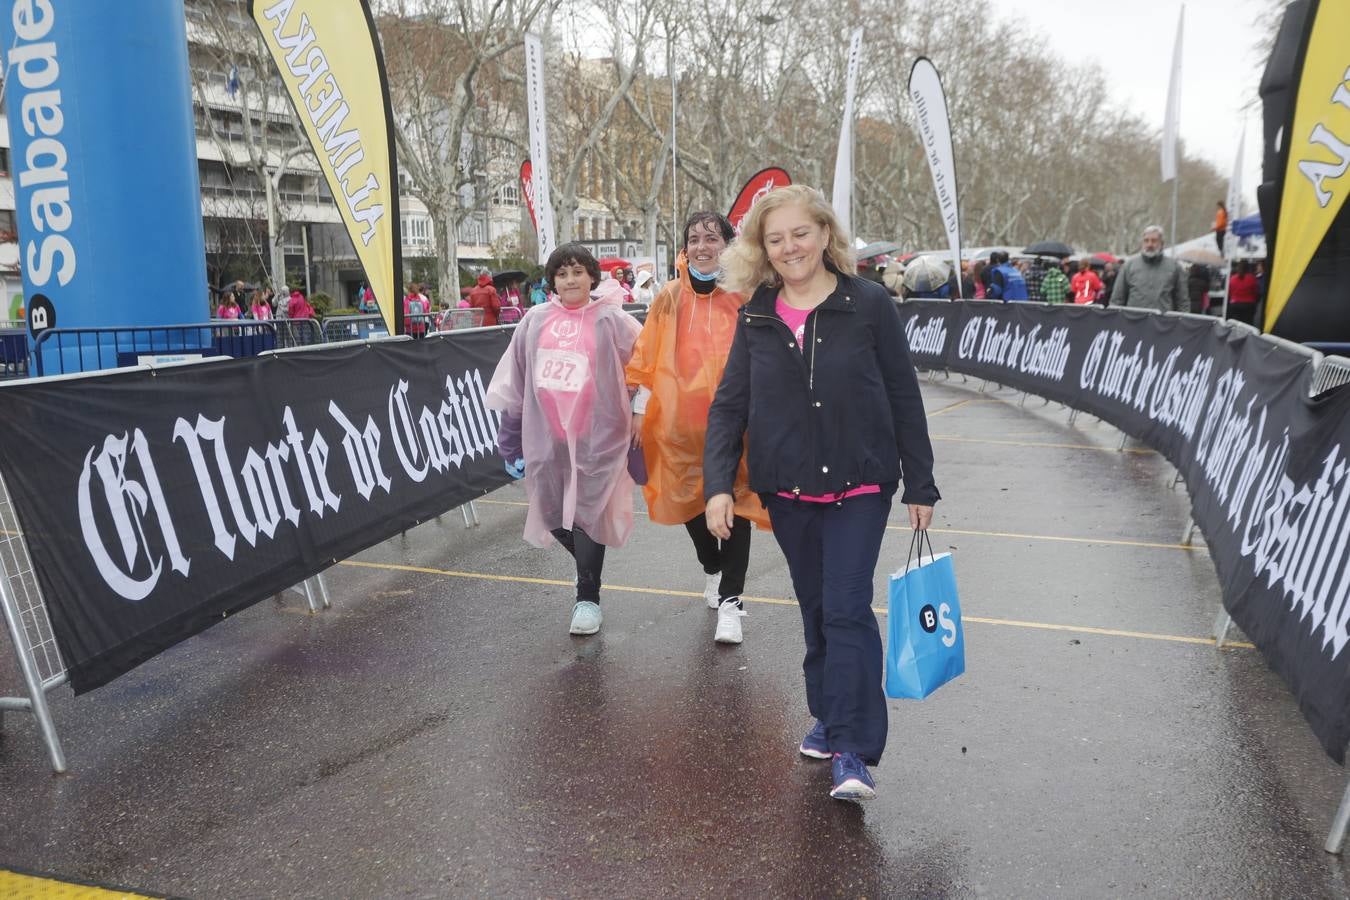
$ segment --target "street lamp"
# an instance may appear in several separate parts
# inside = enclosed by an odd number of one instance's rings
[[[765,93],[765,56],[764,28],[775,25],[783,21],[783,17],[777,16],[767,13],[762,13],[754,17],[755,22],[764,27],[759,30],[758,36],[759,50],[758,57],[759,91],[762,100]]]

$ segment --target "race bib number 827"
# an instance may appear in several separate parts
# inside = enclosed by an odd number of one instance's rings
[[[537,352],[534,370],[534,379],[536,388],[569,393],[579,392],[584,385],[589,373],[588,361],[585,355],[570,351],[551,349],[542,349]]]

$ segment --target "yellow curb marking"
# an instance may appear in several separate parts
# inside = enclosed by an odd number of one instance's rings
[[[1214,646],[1214,639],[1094,627],[1029,622],[1009,619],[963,616],[963,622],[1033,629]],[[346,560],[338,564],[353,567],[389,571],[425,574],[491,581],[572,587],[572,582],[565,580],[441,569],[413,565]],[[607,584],[606,590],[618,592],[689,598],[702,598],[703,594],[698,592]],[[795,607],[798,603],[788,599],[742,595],[742,601],[760,604]],[[1225,642],[1225,648],[1255,649],[1251,642]],[[883,607],[873,607],[874,612],[885,615],[888,610]]]
[[[51,900],[82,900],[98,898],[123,898],[127,900],[139,900],[148,896],[140,894],[63,881],[55,878],[32,876],[0,868],[0,898],[47,898]]]

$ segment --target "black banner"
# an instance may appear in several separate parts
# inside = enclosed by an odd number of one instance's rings
[[[509,481],[495,450],[499,418],[484,406],[484,389],[509,341],[509,331],[485,331],[415,342],[391,342],[53,382],[14,383],[0,387],[0,464],[24,530],[58,643],[77,694],[99,686],[193,634],[360,551]]]
[[[969,374],[1044,396],[1098,416],[1159,451],[1183,473],[1192,501],[1193,518],[1205,535],[1229,613],[1291,687],[1308,722],[1330,756],[1342,764],[1350,736],[1350,478],[1345,448],[1350,442],[1350,388],[1309,400],[1313,368],[1308,356],[1219,320],[1127,310],[974,302],[910,301],[900,306],[916,366]]]

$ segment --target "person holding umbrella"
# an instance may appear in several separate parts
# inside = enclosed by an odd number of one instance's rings
[[[882,642],[871,606],[875,569],[894,494],[902,479],[910,526],[927,530],[939,493],[933,478],[933,457],[922,399],[898,309],[881,286],[857,276],[853,253],[831,206],[817,189],[795,184],[768,192],[750,209],[737,242],[722,256],[727,287],[753,293],[738,317],[727,365],[709,415],[704,457],[705,509],[709,530],[725,541],[734,525],[736,475],[747,444],[749,486],[764,502],[789,569],[803,620],[806,653],[803,664],[808,708],[817,721],[798,747],[803,756],[832,760],[832,798],[858,800],[876,795],[868,767],[878,764],[887,742],[887,709],[882,687]]]
[[[719,286],[720,256],[736,235],[728,219],[715,211],[695,212],[684,225],[684,248],[676,258],[677,277],[667,283],[653,301],[627,369],[628,384],[636,389],[633,405],[634,447],[642,450],[648,477],[643,489],[651,522],[685,527],[705,576],[704,597],[708,606],[718,610],[714,641],[739,645],[743,639],[741,598],[749,560],[752,523],[767,529],[769,519],[760,500],[749,490],[744,460],[739,463],[732,490],[734,500],[732,521],[728,534],[720,539],[708,530],[703,499],[704,443],[708,413],[721,380],[743,296]]]

